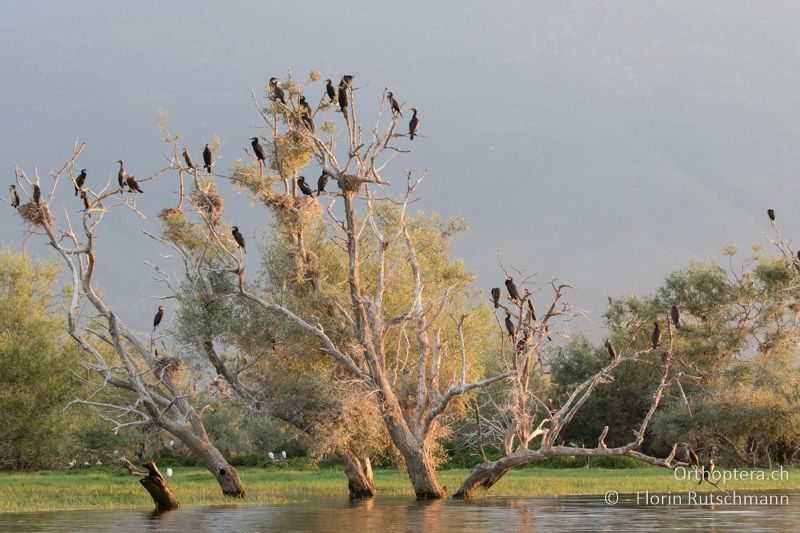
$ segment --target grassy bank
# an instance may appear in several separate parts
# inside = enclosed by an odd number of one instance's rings
[[[99,467],[83,470],[22,473],[0,473],[0,512],[98,508],[149,508],[153,505],[135,477],[112,474],[112,467]],[[602,494],[609,490],[625,493],[648,490],[652,492],[684,492],[698,488],[695,482],[677,480],[670,471],[655,468],[614,470],[598,468],[586,469],[554,469],[533,468],[510,472],[492,489],[479,497],[563,495],[574,494]],[[281,503],[323,499],[347,499],[347,487],[344,475],[336,470],[296,471],[243,466],[239,471],[246,485],[249,497],[242,503]],[[169,481],[182,504],[231,504],[230,500],[223,498],[215,481],[206,470],[195,467],[179,467]],[[395,470],[377,470],[375,475],[380,497],[413,497],[406,475]],[[800,469],[789,469],[787,481],[730,481],[725,488],[741,490],[800,490]],[[440,481],[453,492],[468,473],[467,469],[453,469],[440,472]],[[712,488],[704,484],[703,490]]]

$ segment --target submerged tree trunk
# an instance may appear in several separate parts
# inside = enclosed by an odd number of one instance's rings
[[[224,495],[229,497],[244,498],[246,494],[244,486],[235,468],[229,464],[220,451],[208,440],[207,436],[200,438],[187,428],[181,428],[173,432],[193,453],[198,459],[214,476],[217,480]]]
[[[348,480],[349,495],[351,500],[362,499],[370,499],[375,496],[376,490],[370,460],[368,456],[360,458],[345,451],[338,451],[337,454],[343,462],[344,466],[344,470]]]
[[[436,474],[435,462],[433,458],[429,441],[416,438],[408,429],[390,424],[390,434],[394,442],[405,461],[408,474],[417,499],[440,499],[446,497],[446,490],[439,484]]]
[[[156,507],[156,511],[163,511],[177,508],[179,504],[177,499],[166,482],[166,481],[153,461],[149,461],[146,465],[149,473],[145,477],[140,479],[140,483],[148,492],[152,498]]]

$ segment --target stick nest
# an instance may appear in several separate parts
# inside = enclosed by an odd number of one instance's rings
[[[195,189],[190,195],[190,200],[197,208],[205,213],[212,220],[216,220],[222,215],[223,209],[223,197],[219,195],[199,189]]]
[[[159,379],[163,379],[164,376],[171,377],[181,369],[182,363],[178,357],[163,357],[156,360],[154,371],[155,376]]]
[[[283,219],[286,224],[293,225],[304,225],[312,219],[321,215],[322,207],[316,198],[304,196],[282,195],[276,195],[266,201],[275,211],[278,216]]]
[[[46,205],[38,205],[32,202],[30,202],[20,206],[17,210],[20,216],[30,225],[42,227],[46,225],[52,225],[54,222],[54,218]]]

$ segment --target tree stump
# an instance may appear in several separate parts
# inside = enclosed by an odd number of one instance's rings
[[[148,475],[139,480],[143,487],[148,491],[156,506],[157,511],[173,509],[177,508],[179,504],[177,499],[164,478],[153,461],[148,461],[145,465],[148,471]]]

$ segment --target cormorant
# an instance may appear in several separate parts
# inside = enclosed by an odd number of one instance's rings
[[[305,96],[300,96],[299,98],[300,116],[303,123],[309,131],[314,132],[315,130],[313,119],[313,114],[312,110],[310,106],[306,101]]]
[[[240,248],[246,253],[246,242],[243,236],[240,232],[237,226],[232,226],[232,235]]]
[[[340,110],[344,113],[346,113],[346,109],[348,105],[347,87],[343,79],[339,86],[338,95],[338,102]]]
[[[661,334],[659,326],[657,322],[654,322],[654,328],[651,339],[652,341],[652,349],[655,350],[660,343],[661,338]]]
[[[270,89],[271,99],[280,101],[282,104],[286,105],[284,91],[279,87],[277,78],[274,77],[270,79],[269,84]]]
[[[261,146],[257,137],[253,137],[251,140],[251,144],[255,155],[259,162],[265,162],[265,153],[263,147]]]
[[[417,111],[415,108],[411,108],[413,115],[409,123],[409,134],[410,140],[413,140],[417,132],[419,125],[419,121],[417,117]]]
[[[81,198],[83,202],[84,207],[84,211],[88,212],[90,205],[86,192],[86,191],[82,190],[81,193]],[[88,215],[91,217],[91,214]]]
[[[605,345],[611,360],[614,361],[617,357],[618,355],[614,347],[608,338],[607,340],[606,338]]]
[[[528,298],[527,301],[531,319],[535,321],[536,319],[535,311],[535,307],[533,303],[531,298]]]
[[[335,102],[337,98],[337,93],[335,88],[332,83],[332,80],[328,79],[326,81],[326,89],[327,95],[330,100],[331,104]]]
[[[188,152],[187,148],[184,147],[182,153],[183,156],[186,163],[187,167],[191,169],[195,169],[196,168],[190,155]]]
[[[33,187],[33,198],[34,202],[38,205],[41,205],[41,191],[39,185],[34,184]]]
[[[351,87],[352,83],[353,75],[343,75],[343,76],[340,82],[340,87],[342,86]]]
[[[676,304],[673,304],[670,311],[672,321],[676,329],[681,329],[680,320],[680,312]]]
[[[515,334],[515,329],[516,329],[511,319],[511,315],[507,312],[506,311],[505,322],[505,326],[507,330],[509,336],[513,338]]]
[[[82,169],[79,175],[75,181],[75,196],[77,197],[83,186],[85,182],[87,175],[87,169]]]
[[[123,160],[117,160],[120,166],[118,174],[118,183],[122,193],[124,192],[124,188],[126,184],[127,180],[127,173],[124,168]]]
[[[129,191],[130,192],[143,193],[143,192],[136,181],[135,176],[131,175],[127,175],[127,181],[126,181]]]
[[[768,209],[767,212],[770,221],[773,225],[775,223],[776,219],[775,213],[773,209]]]
[[[325,192],[325,188],[329,180],[330,174],[327,169],[323,169],[317,183],[318,187],[317,188],[317,197],[323,192]]]
[[[9,190],[11,197],[11,203],[12,207],[17,208],[18,208],[20,204],[20,200],[17,190],[16,192],[16,187],[13,183],[11,186],[10,184]]]
[[[491,289],[491,295],[494,306],[495,309],[499,308],[499,301],[501,294],[501,289],[496,287]]]
[[[517,288],[510,275],[505,281],[506,288],[512,301],[517,302],[521,301],[521,299]]]
[[[157,312],[154,317],[153,322],[153,328],[154,332],[155,330],[160,324],[163,318],[164,314],[165,311],[164,306],[159,306]]]
[[[203,151],[204,167],[207,172],[211,174],[211,166],[213,163],[213,154],[208,143],[206,143]]]
[[[393,113],[402,117],[401,109],[399,104],[394,97],[392,92],[387,92],[387,96]]]
[[[304,176],[300,176],[297,180],[297,184],[300,189],[305,196],[313,197],[314,195],[312,189],[308,185],[305,180]]]

